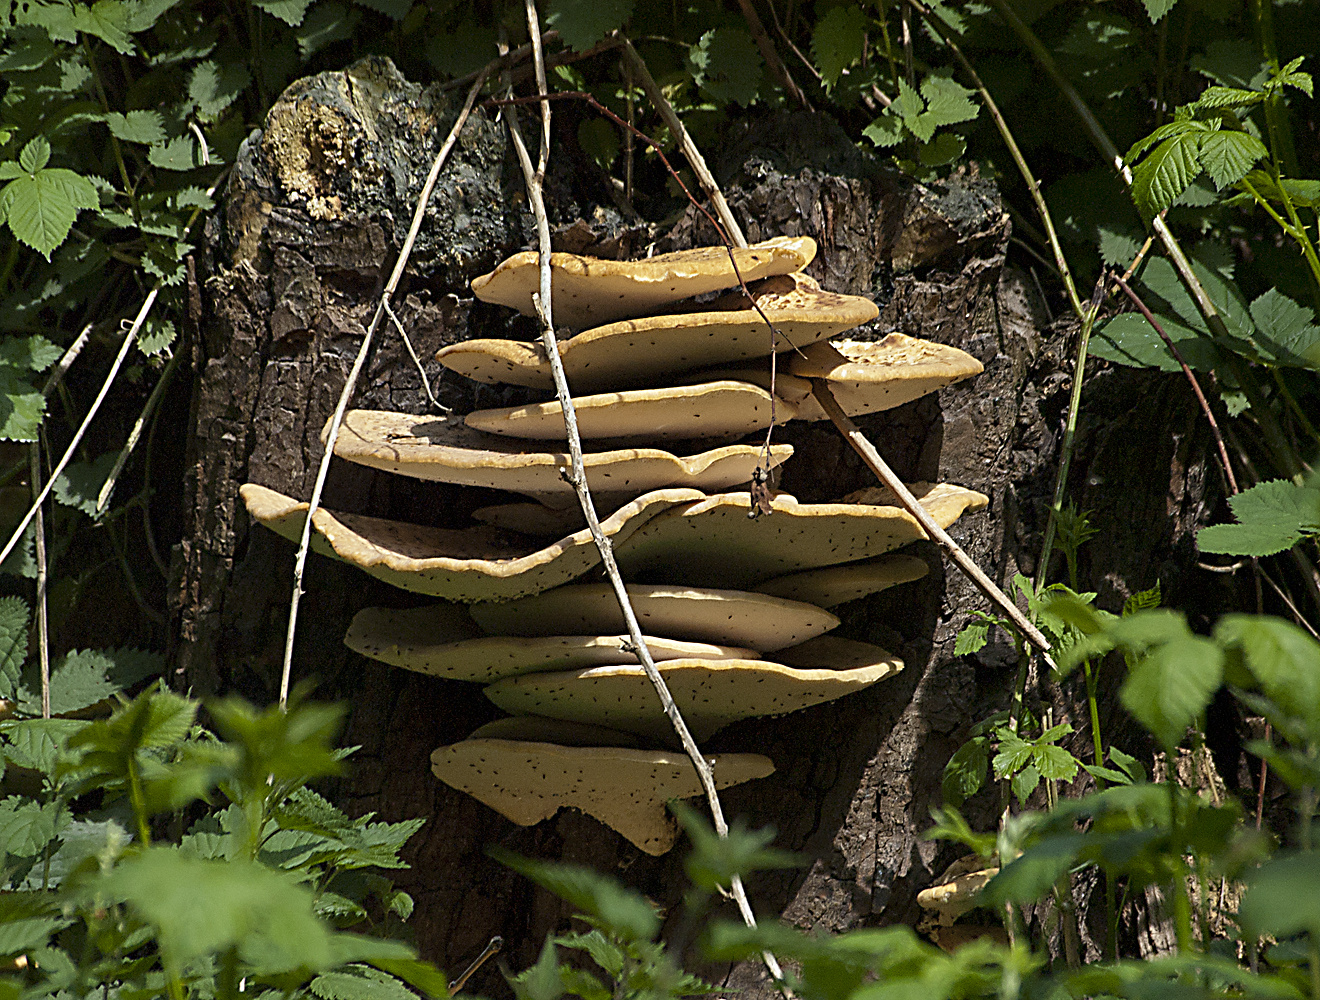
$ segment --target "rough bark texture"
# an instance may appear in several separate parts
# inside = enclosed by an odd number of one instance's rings
[[[247,480],[308,497],[321,451],[317,437],[334,404],[412,213],[413,200],[458,104],[406,82],[382,59],[295,83],[243,148],[223,209],[209,231],[183,542],[176,554],[177,669],[196,690],[237,689],[266,700],[277,683],[294,550],[270,532],[251,528],[236,491]],[[811,271],[827,288],[874,297],[883,312],[860,336],[877,337],[894,330],[963,347],[986,365],[982,377],[862,423],[901,476],[953,481],[988,493],[991,507],[961,520],[952,533],[1001,582],[1032,569],[1050,491],[1072,347],[1065,324],[1047,326],[1026,280],[1004,266],[1009,224],[991,185],[966,172],[924,188],[865,159],[830,119],[802,114],[765,120],[728,142],[722,182],[749,239],[807,233],[821,244]],[[927,545],[916,546],[932,568],[926,579],[844,607],[841,635],[881,642],[903,655],[907,670],[869,691],[801,713],[730,726],[707,750],[755,749],[775,760],[775,776],[723,793],[727,814],[779,829],[778,845],[805,854],[808,867],[755,879],[750,887],[757,913],[828,931],[917,919],[915,896],[956,854],[919,836],[940,796],[941,769],[972,723],[1005,704],[1014,666],[1012,646],[997,637],[975,657],[953,657],[953,638],[982,598]],[[319,677],[318,695],[352,700],[346,742],[363,746],[339,795],[352,811],[376,810],[382,818],[427,817],[397,880],[418,902],[412,925],[425,956],[456,970],[501,933],[514,968],[532,963],[545,933],[563,923],[566,908],[483,855],[490,842],[527,854],[590,863],[671,906],[680,900],[682,849],[654,860],[586,816],[566,812],[533,828],[519,828],[431,777],[428,754],[498,714],[476,686],[414,675],[356,657],[339,642],[351,614],[366,605],[419,603],[340,564],[311,557],[300,623],[295,677]],[[1227,597],[1218,578],[1177,576],[1190,552],[1190,535],[1220,493],[1203,466],[1204,434],[1189,395],[1178,381],[1125,370],[1098,372],[1088,386],[1073,492],[1107,530],[1086,548],[1086,565],[1106,607],[1159,579],[1210,610]],[[480,111],[472,117],[438,187],[396,309],[444,402],[459,411],[521,400],[523,391],[465,383],[429,360],[439,346],[475,336],[533,336],[529,322],[472,300],[466,281],[528,242],[519,179],[502,130]],[[453,526],[494,494],[419,483],[337,463],[325,499],[333,507]],[[829,425],[791,425],[779,437],[797,446],[780,485],[804,500],[834,499],[874,481]],[[563,248],[616,254],[645,248],[644,230],[623,228],[614,209],[596,209],[560,153],[550,197],[559,208]],[[429,403],[396,330],[384,328],[354,405],[424,413]],[[691,212],[658,240],[658,251],[710,240],[699,214]],[[768,995],[763,970],[754,965],[706,972],[757,997]],[[470,987],[489,996],[504,993],[497,973],[486,971]],[[1061,715],[1076,693],[1052,693]],[[992,823],[987,796],[972,817]]]

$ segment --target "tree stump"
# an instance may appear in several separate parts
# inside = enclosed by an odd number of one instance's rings
[[[456,98],[405,81],[387,60],[373,59],[294,83],[243,146],[219,214],[207,229],[182,544],[175,550],[176,673],[197,692],[232,690],[268,702],[277,688],[291,586],[292,546],[250,522],[236,492],[245,481],[308,498],[322,452],[318,436],[333,408],[408,226],[422,181],[457,112]],[[750,240],[805,233],[821,246],[809,272],[828,289],[873,297],[882,315],[853,336],[876,339],[893,330],[961,347],[986,365],[980,378],[859,422],[903,478],[953,481],[991,496],[990,509],[963,517],[952,534],[1001,583],[1032,568],[1049,499],[1072,349],[1067,324],[1049,326],[1028,279],[1004,266],[1010,224],[992,185],[967,170],[923,187],[862,154],[829,118],[802,113],[772,115],[728,140],[721,184]],[[920,838],[940,797],[941,770],[972,724],[1006,703],[1014,666],[1012,645],[1000,635],[974,657],[953,656],[954,637],[983,599],[927,542],[911,548],[932,566],[927,578],[843,607],[840,635],[884,644],[906,660],[904,672],[862,693],[786,717],[748,721],[725,729],[704,749],[763,752],[777,764],[773,777],[723,792],[726,814],[778,829],[777,845],[803,853],[806,868],[752,878],[749,890],[758,914],[828,931],[917,919],[916,894],[959,852]],[[310,557],[300,617],[294,679],[317,678],[316,697],[349,700],[346,744],[360,746],[336,796],[350,812],[429,820],[404,853],[413,867],[396,877],[418,904],[411,923],[423,955],[456,972],[499,933],[515,969],[533,963],[545,934],[563,924],[567,908],[482,853],[490,842],[529,855],[578,861],[619,877],[670,908],[681,899],[683,849],[652,859],[591,819],[571,812],[523,829],[431,777],[429,754],[499,714],[476,686],[394,670],[350,653],[340,641],[352,614],[364,606],[423,603],[334,561]],[[1106,606],[1155,581],[1189,587],[1173,566],[1220,490],[1204,473],[1205,437],[1189,395],[1178,381],[1126,370],[1099,374],[1089,386],[1073,481],[1098,523],[1116,526],[1090,544],[1085,555]],[[440,346],[478,336],[534,337],[532,322],[472,299],[467,281],[533,241],[519,174],[502,127],[479,110],[470,119],[438,185],[394,307],[443,403],[459,411],[524,401],[525,390],[470,384],[430,360]],[[574,170],[559,142],[549,195],[561,248],[607,256],[715,242],[695,210],[665,233],[625,224],[614,208],[592,208],[594,174]],[[456,527],[496,494],[412,481],[337,462],[332,467],[324,502],[338,509]],[[776,435],[797,448],[779,485],[804,501],[833,500],[875,481],[830,425],[789,424]],[[424,414],[430,405],[398,331],[383,325],[353,405]],[[769,995],[763,969],[703,969],[719,983]],[[469,988],[503,996],[498,973],[485,969]],[[1207,607],[1223,600],[1201,576]],[[1153,419],[1174,435],[1140,432]],[[971,812],[991,824],[993,802]]]

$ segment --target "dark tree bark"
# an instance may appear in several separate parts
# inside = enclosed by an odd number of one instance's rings
[[[453,120],[457,102],[404,81],[386,60],[371,60],[294,84],[242,149],[222,210],[209,229],[182,544],[176,552],[177,673],[196,691],[236,690],[267,701],[278,683],[294,550],[270,532],[251,528],[236,491],[248,480],[306,498],[322,451],[318,442],[409,222],[422,178]],[[1010,224],[992,186],[967,170],[924,187],[866,158],[829,118],[802,113],[768,118],[729,138],[721,182],[750,239],[807,233],[821,245],[809,272],[831,289],[870,296],[882,307],[881,318],[855,335],[876,338],[894,330],[963,347],[986,365],[980,378],[861,422],[901,476],[961,483],[991,496],[989,510],[963,517],[952,533],[1002,583],[1033,569],[1053,478],[1072,349],[1068,324],[1048,325],[1028,280],[1004,266]],[[765,752],[779,769],[771,778],[724,792],[726,813],[778,828],[778,844],[808,858],[807,868],[755,878],[750,887],[757,913],[831,931],[917,919],[916,895],[958,852],[920,838],[940,794],[941,769],[973,723],[1006,704],[1015,659],[1002,635],[974,657],[953,657],[953,639],[982,598],[925,543],[913,549],[932,565],[929,577],[843,608],[840,634],[882,643],[902,655],[907,669],[871,690],[788,717],[748,721],[721,732],[708,749]],[[340,641],[351,614],[366,605],[422,603],[343,565],[313,556],[308,563],[295,673],[320,679],[317,696],[350,700],[346,743],[362,745],[338,794],[349,809],[390,819],[426,816],[397,880],[418,902],[412,922],[423,955],[456,970],[501,933],[514,968],[532,963],[545,934],[566,920],[566,908],[483,855],[486,844],[591,864],[672,907],[680,899],[682,849],[651,859],[593,820],[570,811],[532,828],[519,828],[431,777],[428,754],[498,714],[476,686],[397,671],[349,653]],[[1072,492],[1105,530],[1084,552],[1105,607],[1158,579],[1209,611],[1230,596],[1219,579],[1187,570],[1191,534],[1221,490],[1204,465],[1206,436],[1187,391],[1177,380],[1128,370],[1097,372],[1088,386]],[[477,336],[534,336],[530,322],[473,300],[466,282],[531,241],[520,182],[501,127],[479,110],[469,121],[434,197],[395,308],[444,403],[460,411],[521,401],[524,391],[466,383],[429,360],[440,346]],[[415,482],[340,463],[333,465],[325,502],[340,509],[456,526],[495,494]],[[611,255],[642,251],[650,239],[611,208],[592,208],[594,174],[573,169],[560,142],[550,193],[563,248]],[[789,425],[778,436],[797,447],[780,486],[805,501],[828,500],[875,483],[830,425]],[[384,326],[353,405],[425,413],[429,403],[396,331]],[[657,239],[657,251],[713,241],[700,214],[691,211]],[[707,974],[765,996],[765,972],[753,965]],[[969,804],[974,819],[994,823],[989,795]],[[490,970],[471,985],[489,996],[504,989]],[[1046,688],[1062,718],[1077,693]]]

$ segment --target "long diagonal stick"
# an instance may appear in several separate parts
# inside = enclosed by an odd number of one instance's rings
[[[930,538],[938,543],[962,571],[994,605],[1002,611],[1032,645],[1038,649],[1051,669],[1056,666],[1049,655],[1051,647],[1047,639],[1015,604],[979,567],[933,518],[890,468],[864,434],[839,406],[825,380],[813,379],[813,395],[843,436],[880,480],[899,500],[901,504],[919,523]]]
[[[728,830],[711,767],[699,749],[649,651],[616,562],[610,540],[602,530],[587,481],[574,405],[560,356],[552,318],[551,249],[548,216],[544,205],[543,183],[549,156],[550,130],[550,108],[535,0],[525,0],[529,31],[532,42],[541,112],[541,136],[538,164],[535,168],[517,125],[516,107],[507,107],[509,130],[524,176],[537,227],[540,271],[539,291],[533,300],[542,326],[541,342],[552,369],[557,396],[564,417],[571,464],[569,476],[627,625],[631,646],[697,773],[711,809],[715,829],[720,837],[727,837]],[[756,927],[756,921],[740,877],[734,875],[730,888],[746,925]],[[762,954],[770,974],[785,993],[782,970],[772,954]]]

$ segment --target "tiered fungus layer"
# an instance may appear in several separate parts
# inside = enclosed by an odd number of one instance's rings
[[[649,650],[697,740],[740,719],[787,713],[865,688],[903,669],[902,661],[877,646],[827,635],[840,621],[826,609],[923,576],[926,563],[891,551],[926,535],[884,490],[868,490],[837,503],[805,504],[779,493],[757,518],[745,486],[761,462],[773,468],[791,457],[792,447],[741,440],[790,419],[824,420],[810,380],[826,382],[846,412],[856,415],[894,407],[982,370],[977,361],[958,349],[893,334],[876,343],[828,339],[877,318],[872,301],[822,290],[804,271],[817,249],[809,238],[779,238],[735,251],[713,246],[628,263],[552,254],[552,293],[555,321],[582,330],[559,344],[583,438],[588,483],[600,508]],[[565,478],[564,423],[560,403],[553,401],[437,418],[367,411],[348,412],[334,451],[339,458],[414,478],[502,490],[521,496],[477,510],[478,525],[453,531],[319,509],[312,519],[315,548],[404,589],[445,599],[432,607],[403,610],[368,608],[356,615],[345,642],[361,654],[407,669],[486,685],[486,696],[510,714],[431,756],[435,775],[524,826],[574,807],[605,822],[647,853],[664,853],[678,836],[663,803],[701,790],[633,650],[612,588],[598,579],[600,557]],[[550,366],[540,344],[481,339],[447,347],[436,356],[446,367],[476,380],[553,390]],[[539,277],[536,253],[520,253],[472,283],[476,296],[530,313]],[[300,537],[308,505],[254,484],[241,491],[253,517],[288,538]],[[987,502],[983,495],[949,484],[912,484],[921,503],[944,528]],[[774,764],[762,755],[734,753],[709,757],[720,788],[769,775]],[[769,355],[784,352],[773,379]],[[719,291],[714,301],[684,301]]]

